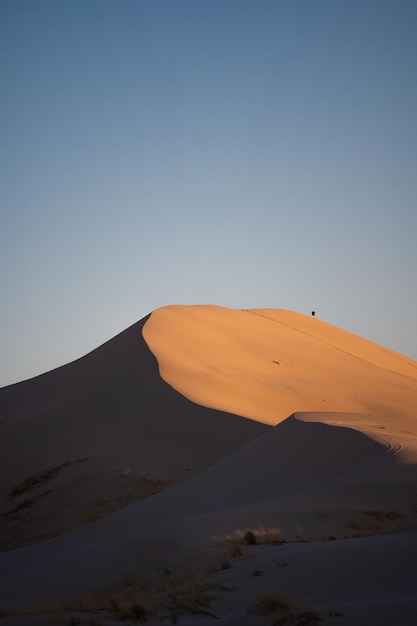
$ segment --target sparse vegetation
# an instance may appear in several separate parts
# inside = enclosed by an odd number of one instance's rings
[[[220,542],[224,545],[234,546],[239,544],[254,545],[265,544],[278,545],[283,543],[286,541],[280,529],[276,527],[268,528],[261,526],[257,527],[253,527],[248,529],[237,529],[232,533],[225,536]]]
[[[70,462],[66,462],[59,465],[56,465],[48,469],[32,475],[22,481],[16,485],[12,488],[9,494],[9,499],[13,499],[41,484],[49,481],[57,475],[64,467],[68,467],[69,463]]]
[[[10,490],[8,498],[13,499],[34,488],[41,484],[49,481],[57,475],[58,475],[61,470],[74,464],[84,462],[88,460],[88,457],[83,456],[73,461],[66,461],[42,471],[31,475],[16,485]]]
[[[321,620],[319,613],[313,608],[295,602],[283,594],[273,592],[263,594],[249,607],[248,612],[270,618],[272,626],[312,626],[318,624]]]
[[[145,472],[133,471],[129,468],[117,469],[103,476],[94,472],[86,473],[77,466],[89,459],[84,456],[58,464],[33,474],[11,487],[8,496],[9,509],[0,513],[0,550],[8,550],[52,538],[62,533],[85,524],[91,523],[136,501],[152,496],[168,486],[170,482]],[[60,507],[55,507],[56,502],[60,503]],[[79,482],[83,488],[77,489]],[[94,497],[98,492],[101,497]]]
[[[241,547],[238,545],[231,545],[229,548],[229,554],[230,558],[237,558],[241,557],[243,553]]]
[[[110,602],[112,611],[120,618],[125,621],[129,620],[136,621],[140,620],[145,621],[150,613],[150,608],[146,601],[127,597],[112,597]]]
[[[370,510],[363,513],[368,516],[380,522],[384,522],[388,520],[396,520],[403,517],[398,511],[392,510],[387,511],[377,510]]]
[[[256,602],[249,607],[249,612],[261,615],[270,615],[284,609],[289,609],[293,607],[293,603],[290,599],[283,595],[272,592],[268,592],[261,595],[256,601]]]
[[[211,603],[217,596],[219,591],[227,591],[228,588],[220,584],[210,582],[208,578],[196,572],[191,571],[181,576],[173,578],[171,572],[167,573],[168,580],[156,582],[152,587],[144,586],[135,574],[127,574],[111,585],[102,589],[94,589],[89,592],[70,599],[49,605],[37,603],[29,610],[17,614],[57,614],[65,612],[71,614],[69,623],[84,623],[84,617],[82,622],[78,622],[79,614],[88,615],[91,623],[100,624],[100,612],[111,612],[117,619],[133,623],[149,620],[157,623],[161,623],[168,619],[173,623],[177,623],[183,615],[197,615],[217,617],[211,607]]]
[[[296,528],[296,536],[298,541],[303,541],[304,539],[304,533],[303,526],[299,523],[297,521]]]
[[[359,531],[358,536],[370,534],[384,530],[391,525],[389,524],[404,518],[400,512],[393,510],[365,510],[363,511],[357,511],[350,521],[349,527],[355,530]]]

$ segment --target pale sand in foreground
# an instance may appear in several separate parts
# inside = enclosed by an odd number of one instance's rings
[[[41,602],[87,592],[133,571],[149,580],[165,575],[174,579],[192,566],[206,582],[234,587],[234,591],[215,591],[212,607],[222,624],[266,624],[268,619],[247,611],[262,591],[279,591],[317,606],[326,624],[411,624],[417,609],[415,569],[408,566],[416,557],[417,489],[416,448],[417,364],[413,361],[318,320],[281,310],[234,311],[215,306],[172,307],[156,310],[143,327],[143,337],[158,361],[163,384],[134,327],[90,355],[59,371],[40,389],[41,378],[25,383],[34,399],[29,405],[5,395],[16,414],[5,429],[17,447],[26,431],[37,435],[31,424],[36,420],[44,454],[49,454],[52,440],[63,461],[61,434],[52,428],[56,417],[67,432],[81,406],[88,423],[85,400],[93,394],[99,407],[88,432],[98,432],[104,415],[108,434],[118,432],[117,424],[123,423],[116,456],[110,454],[114,441],[106,437],[91,445],[95,472],[103,472],[112,457],[120,466],[125,444],[133,461],[136,444],[144,459],[173,479],[179,461],[163,462],[166,451],[179,443],[195,464],[203,450],[207,460],[192,477],[90,524],[45,542],[0,554],[0,567],[4,582],[0,590],[0,607],[12,608],[26,604],[35,596]],[[260,525],[279,528],[284,538],[310,543],[290,543],[275,547],[241,546],[243,556],[232,556],[226,535]],[[231,443],[235,431],[243,442],[210,461],[210,449],[219,446],[224,432]],[[247,424],[220,410],[278,426],[249,432]],[[70,441],[71,454],[84,452],[76,441],[86,444],[80,426]],[[19,461],[28,472],[37,463],[24,457],[28,446],[17,448]],[[191,405],[198,414],[199,426],[206,434],[199,438],[193,430]],[[180,618],[184,624],[208,624],[200,615]],[[73,410],[58,408],[62,392]],[[99,614],[104,624],[119,623],[109,614]],[[159,406],[157,427],[152,430],[153,406]],[[139,380],[146,380],[138,397],[134,392]],[[329,537],[356,537],[363,537],[328,542]],[[335,605],[342,616],[336,618],[329,615]],[[52,411],[49,390],[55,390]],[[181,434],[175,437],[177,423]]]

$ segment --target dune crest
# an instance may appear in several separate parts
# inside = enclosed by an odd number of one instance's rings
[[[417,363],[392,351],[315,318],[280,309],[235,310],[211,305],[187,306],[176,305],[156,309],[143,327],[144,339],[157,360],[162,378],[180,393],[198,404],[230,412],[272,425],[277,424],[295,411],[341,411],[367,413],[381,417],[416,419],[414,408],[417,404]]]

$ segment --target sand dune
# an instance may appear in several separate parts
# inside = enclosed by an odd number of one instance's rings
[[[79,519],[98,516],[141,494],[181,479],[212,464],[264,431],[266,427],[242,417],[195,405],[163,382],[158,374],[156,361],[143,339],[141,332],[145,319],[81,359],[44,375],[0,390],[1,421],[0,455],[2,467],[0,474],[0,497],[5,499],[1,511],[10,515],[0,518],[3,548],[20,540],[41,537],[42,533],[31,533],[35,518],[42,521],[46,537],[65,529],[65,520],[70,521],[69,527],[79,524]],[[61,468],[51,480],[41,480],[19,497],[7,498],[13,488],[55,468]],[[47,512],[57,497],[63,519],[55,529]],[[34,500],[33,506],[13,512],[20,504]],[[78,507],[78,518],[72,519],[72,511]],[[42,498],[46,490],[52,491]]]
[[[151,582],[169,576],[175,582],[182,572],[194,568],[207,584],[232,584],[234,593],[218,592],[212,603],[221,624],[265,623],[247,609],[261,592],[273,589],[313,603],[330,624],[331,605],[341,606],[337,624],[406,624],[417,608],[414,573],[406,565],[407,555],[415,554],[417,515],[417,436],[416,432],[417,364],[409,359],[318,320],[283,310],[236,311],[210,306],[162,308],[86,357],[41,377],[1,390],[2,414],[1,464],[5,511],[11,508],[10,490],[30,475],[70,459],[79,460],[61,468],[55,476],[14,497],[17,505],[30,496],[50,511],[67,497],[75,507],[94,501],[99,493],[110,502],[128,483],[142,489],[150,476],[161,478],[161,489],[136,494],[98,521],[74,525],[73,529],[47,541],[33,539],[24,547],[25,524],[21,522],[21,548],[0,553],[0,608],[11,609],[28,604],[34,597],[42,603],[104,586],[132,571]],[[229,551],[250,528],[261,542],[279,538],[289,542],[276,547],[241,545],[242,557]],[[108,613],[100,614],[104,624],[119,623]],[[204,618],[194,616],[188,623],[204,624]],[[159,595],[157,602],[163,615],[164,599]]]
[[[380,417],[416,418],[414,409],[416,400],[417,366],[414,361],[380,346],[317,319],[289,311],[265,309],[237,311],[215,306],[170,306],[159,309],[152,314],[143,329],[144,338],[158,361],[160,374],[169,384],[196,403],[228,411],[274,425],[295,411],[343,411],[376,414]]]

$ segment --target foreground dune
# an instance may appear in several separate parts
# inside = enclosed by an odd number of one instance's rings
[[[215,589],[210,607],[222,624],[258,624],[267,619],[247,611],[263,591],[279,591],[315,605],[325,623],[335,623],[330,613],[339,612],[336,624],[410,624],[417,611],[416,574],[408,562],[417,556],[417,437],[416,433],[417,363],[319,320],[282,310],[237,311],[209,306],[162,308],[83,359],[41,377],[1,390],[2,412],[1,482],[4,496],[3,526],[11,533],[10,508],[24,517],[14,523],[16,547],[0,554],[0,608],[14,610],[31,605],[34,598],[41,606],[106,586],[133,573],[146,583],[150,613],[168,617],[173,585],[178,590],[183,573],[192,571],[205,588]],[[67,533],[52,532],[31,510],[42,505],[46,514],[61,506],[67,519],[70,509],[100,499],[110,502],[127,483],[141,488],[111,514],[101,505],[102,519],[76,524]],[[74,458],[53,475],[31,483],[27,477]],[[244,537],[250,528],[256,543],[278,541],[282,546],[246,545]],[[119,623],[110,610],[99,612],[103,625]],[[18,485],[29,484],[27,491],[9,498]],[[39,537],[59,535],[47,542],[33,538],[33,524]],[[183,618],[184,623],[206,623],[203,617]],[[171,595],[160,590],[170,584]]]

